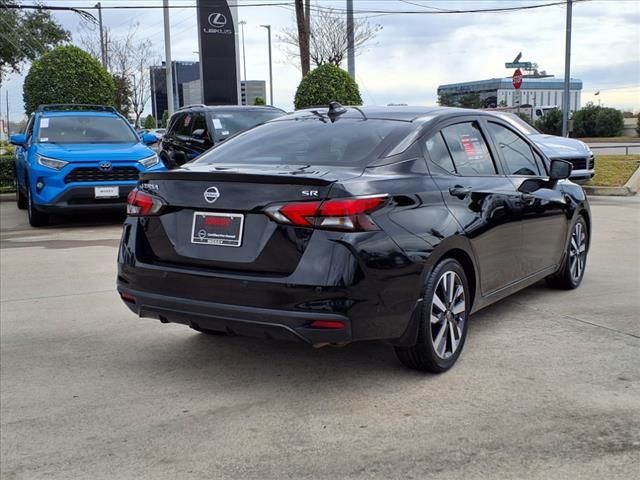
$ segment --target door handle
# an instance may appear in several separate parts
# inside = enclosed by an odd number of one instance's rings
[[[471,194],[471,188],[469,187],[464,187],[459,185],[455,185],[455,186],[449,188],[449,191],[450,195],[457,197],[461,199],[465,198],[470,192]]]
[[[528,204],[532,204],[534,203],[536,198],[533,194],[527,193],[521,193],[520,196],[521,200]]]

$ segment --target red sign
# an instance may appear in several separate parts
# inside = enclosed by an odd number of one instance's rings
[[[518,67],[518,69],[516,69],[513,75],[512,80],[513,85],[516,90],[519,90],[522,84],[523,78],[523,76],[521,71]]]

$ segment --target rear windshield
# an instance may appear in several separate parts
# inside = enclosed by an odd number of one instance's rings
[[[226,112],[217,112],[211,114],[212,122],[214,128],[216,140],[224,139],[239,132],[246,130],[254,126],[279,117],[284,113],[277,110],[252,110],[250,111]]]
[[[122,118],[118,117],[79,115],[65,115],[61,116],[44,117],[39,120],[39,143],[79,144],[105,143],[109,144],[128,143],[139,143],[139,138]]]
[[[302,118],[271,122],[241,134],[214,148],[196,160],[195,164],[229,163],[254,164],[353,166],[365,165],[372,160],[371,155],[386,137],[397,128],[406,128],[407,123],[387,120],[342,119],[332,123],[324,116],[323,118]]]

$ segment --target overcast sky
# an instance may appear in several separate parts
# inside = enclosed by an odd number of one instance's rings
[[[435,105],[437,86],[441,84],[483,79],[511,75],[503,66],[522,50],[524,60],[538,63],[541,69],[562,79],[564,68],[565,6],[551,6],[546,8],[508,13],[413,15],[382,15],[369,17],[369,22],[382,25],[382,30],[356,59],[356,76],[365,104],[405,103],[415,105]],[[599,99],[603,105],[638,111],[640,107],[640,0],[588,0],[574,5],[571,77],[583,80],[582,104]],[[268,80],[268,69],[266,31],[260,24],[272,24],[274,65],[274,104],[292,110],[293,97],[300,78],[299,70],[288,60],[283,47],[277,40],[278,31],[294,25],[293,7],[268,5],[239,7],[240,20],[246,20],[245,31],[247,78]],[[410,0],[354,0],[356,10],[370,9],[396,11],[436,11],[440,9],[459,9],[524,6],[549,3],[555,0]],[[158,59],[164,58],[162,9],[111,10],[103,9],[103,19],[114,35],[124,35],[132,22],[139,22],[139,37],[152,40]],[[185,6],[195,4],[195,0],[171,0],[171,4],[186,7],[170,10],[173,60],[197,60],[196,11]],[[22,114],[22,75],[12,75],[3,86],[2,100],[4,108],[4,90],[8,87],[11,112]],[[64,12],[53,14],[73,35],[74,43],[79,41],[81,19],[77,14]],[[102,0],[102,6],[125,5],[162,5],[161,0]],[[44,0],[51,5],[94,6],[95,0]],[[344,9],[345,0],[320,0],[321,5]],[[282,3],[284,0],[240,0],[239,4],[256,3]],[[592,96],[600,90],[600,97]]]

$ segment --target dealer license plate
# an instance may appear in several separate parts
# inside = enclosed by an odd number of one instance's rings
[[[237,247],[241,247],[244,219],[244,215],[239,214],[199,212],[194,212],[193,219],[193,224],[191,236],[191,242],[195,244],[215,245],[220,246]]]

